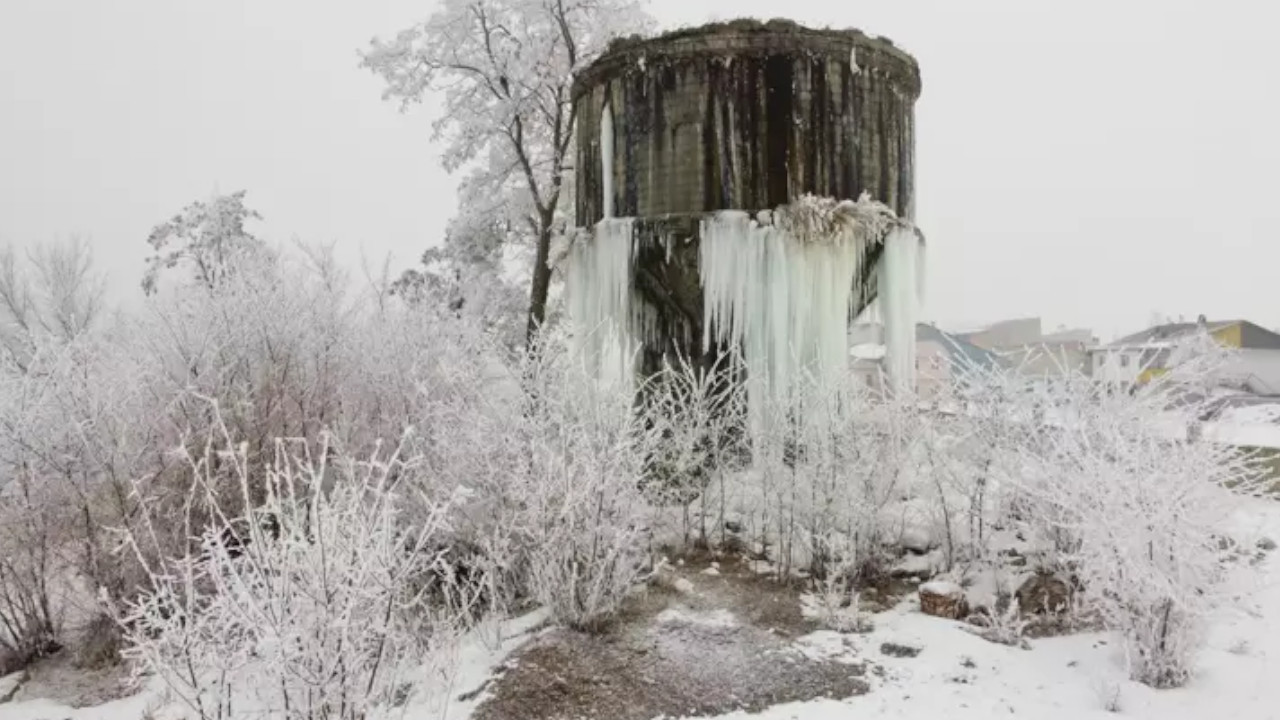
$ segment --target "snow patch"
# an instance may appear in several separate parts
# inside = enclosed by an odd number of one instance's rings
[[[858,658],[853,638],[849,635],[827,630],[820,630],[797,638],[792,647],[798,653],[808,659],[817,662],[837,662],[849,664],[857,662]]]
[[[862,343],[851,346],[850,350],[850,356],[856,359],[876,360],[880,360],[884,358],[886,353],[885,346],[877,343]]]
[[[741,624],[733,613],[725,609],[719,609],[703,612],[694,611],[684,607],[671,607],[661,612],[656,618],[657,624],[676,624],[693,625],[716,628],[730,628],[737,627]]]
[[[919,526],[907,526],[903,531],[898,540],[898,544],[903,548],[918,553],[924,553],[933,547],[933,540],[932,535],[927,528]]]
[[[962,595],[964,591],[960,585],[954,582],[945,580],[935,580],[921,584],[919,590],[924,593],[942,596],[953,596]]]

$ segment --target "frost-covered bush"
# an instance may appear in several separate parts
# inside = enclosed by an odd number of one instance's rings
[[[275,717],[292,718],[362,718],[405,702],[407,691],[448,673],[453,647],[477,591],[450,573],[440,541],[450,535],[457,493],[428,498],[411,491],[423,463],[398,448],[358,459],[303,442],[277,441],[274,460],[256,468],[245,447],[224,434],[211,440],[199,456],[182,450],[182,461],[196,483],[184,519],[190,521],[198,504],[213,522],[197,533],[200,545],[181,556],[152,561],[154,509],[147,506],[138,531],[128,535],[128,544],[149,569],[150,587],[139,596],[121,601],[119,618],[129,634],[125,657],[135,661],[137,671],[159,677],[178,699],[203,718]],[[251,504],[252,484],[261,478],[265,499],[244,516],[225,512],[213,478],[220,463],[238,480],[242,504]]]
[[[748,456],[742,425],[746,407],[744,388],[732,380],[737,371],[737,358],[726,355],[708,369],[682,358],[664,364],[658,372],[647,379],[638,390],[643,423],[653,444],[646,465],[645,490],[650,500],[660,506],[680,508],[681,540],[687,544],[692,540],[700,546],[724,541],[726,516],[725,491],[726,476],[744,467]],[[718,483],[715,489],[708,488],[711,483]]]
[[[918,522],[907,514],[908,503],[922,492],[917,486],[930,480],[921,470],[926,460],[920,424],[923,418],[911,403],[880,401],[851,379],[823,385],[807,377],[796,383],[792,398],[762,403],[767,420],[749,433],[750,463],[748,469],[725,468],[708,486],[709,506],[725,506],[725,514],[743,525],[751,540],[764,548],[783,574],[804,570],[824,579],[829,568],[837,568],[856,557],[855,577],[860,581],[884,572],[893,559],[887,546]]]
[[[868,625],[860,616],[859,592],[856,587],[859,565],[855,547],[849,535],[833,530],[828,536],[819,539],[821,550],[825,553],[824,562],[815,580],[814,592],[810,595],[819,619],[826,627],[841,632],[847,632],[867,629]]]
[[[77,631],[96,611],[92,590],[85,593],[80,586],[122,588],[130,582],[128,570],[110,553],[112,542],[106,529],[126,522],[133,504],[126,479],[148,465],[139,422],[135,425],[141,392],[115,344],[87,337],[64,340],[41,339],[30,346],[32,350],[21,371],[0,372],[0,596],[0,626],[9,625],[5,641],[25,647],[15,655],[31,659],[67,640],[61,630]]]
[[[649,450],[657,446],[658,432],[644,423],[628,390],[597,384],[587,376],[577,356],[558,337],[546,336],[523,370],[523,389],[529,400],[515,430],[524,464],[508,478],[504,498],[511,509],[509,529],[525,543],[530,595],[551,610],[554,618],[575,627],[592,628],[611,618],[647,570],[649,509],[641,490]]]
[[[1227,533],[1230,516],[1241,493],[1247,493],[1255,480],[1251,467],[1235,448],[1197,440],[1189,431],[1212,404],[1212,378],[1223,360],[1211,346],[1200,345],[1200,352],[1178,353],[1170,372],[1140,387],[1115,393],[1101,389],[1080,377],[1070,377],[1054,388],[1033,388],[1007,397],[993,412],[1005,420],[983,426],[999,475],[1017,497],[1021,509],[1010,518],[1027,531],[1051,542],[1055,567],[1074,576],[1083,587],[1080,608],[1123,636],[1132,678],[1156,687],[1179,686],[1187,680],[1210,613],[1229,600],[1224,589],[1225,572],[1217,539]],[[1036,429],[1020,433],[1016,426]]]

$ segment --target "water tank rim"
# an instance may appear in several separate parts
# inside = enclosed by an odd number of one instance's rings
[[[683,59],[698,56],[733,56],[776,52],[790,40],[798,51],[823,52],[839,57],[856,50],[868,51],[858,59],[860,69],[874,72],[878,67],[888,70],[916,97],[920,91],[920,67],[915,58],[886,38],[876,37],[857,29],[814,28],[779,19],[765,21],[743,19],[676,29],[650,37],[631,36],[615,39],[595,61],[577,73],[574,82],[574,96],[584,92],[587,88],[634,68],[642,67],[641,60],[651,64],[656,58]],[[721,41],[722,48],[707,49],[701,42],[713,36]]]

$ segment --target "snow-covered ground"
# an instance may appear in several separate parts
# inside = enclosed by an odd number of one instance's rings
[[[1258,573],[1240,573],[1243,611],[1217,618],[1195,677],[1187,687],[1175,690],[1155,690],[1127,680],[1117,641],[1102,632],[1031,641],[1030,651],[994,644],[965,631],[960,624],[922,615],[913,601],[876,616],[876,628],[871,634],[854,636],[855,652],[885,667],[885,677],[870,676],[873,690],[867,695],[842,702],[823,700],[776,706],[761,714],[730,713],[717,720],[937,720],[987,720],[1005,717],[1045,720],[1128,717],[1156,720],[1269,720],[1280,715],[1280,562],[1273,553],[1257,566]],[[1280,537],[1280,504],[1258,500],[1240,518],[1240,537]],[[899,658],[881,654],[878,649],[885,641],[922,648],[917,657]],[[1119,713],[1106,709],[1114,701]]]
[[[801,652],[829,657],[842,654],[883,667],[884,673],[870,672],[871,693],[844,701],[821,700],[775,706],[759,714],[730,713],[718,720],[842,720],[865,718],[892,720],[987,720],[1004,717],[1044,720],[1121,717],[1167,720],[1265,720],[1280,717],[1280,561],[1274,551],[1252,568],[1243,565],[1237,577],[1242,609],[1215,619],[1194,680],[1183,689],[1158,691],[1127,680],[1117,640],[1101,632],[1032,641],[1029,650],[993,644],[967,631],[962,624],[922,615],[914,599],[875,617],[875,629],[869,633],[842,636],[827,630],[797,639]],[[484,689],[495,667],[526,640],[536,635],[545,616],[535,613],[504,624],[501,643],[474,638],[461,649],[449,686],[447,710],[429,699],[409,703],[405,720],[465,720],[485,697]],[[72,709],[44,699],[0,704],[0,720],[138,720],[182,717],[159,709],[159,696],[154,690],[96,707]],[[1238,516],[1237,538],[1251,543],[1264,537],[1280,539],[1280,503],[1252,500]],[[896,657],[879,650],[887,642],[921,649],[916,657]]]

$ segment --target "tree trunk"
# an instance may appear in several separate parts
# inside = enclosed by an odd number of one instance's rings
[[[552,272],[548,264],[551,238],[552,218],[548,215],[539,218],[539,229],[535,265],[533,272],[526,338],[526,349],[530,349],[538,330],[545,320],[547,299]]]

